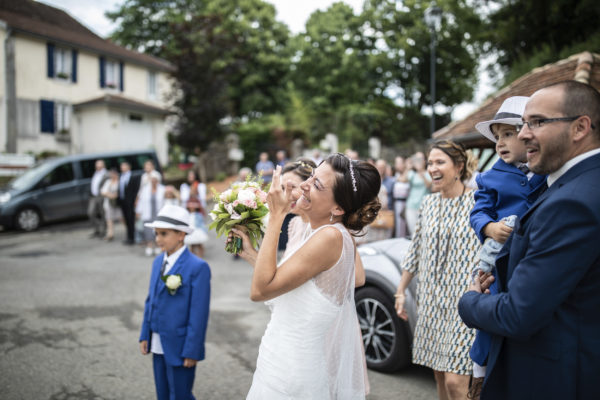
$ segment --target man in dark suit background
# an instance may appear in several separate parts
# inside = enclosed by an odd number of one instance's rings
[[[121,173],[119,181],[119,202],[125,222],[126,226],[127,235],[126,239],[123,243],[127,245],[134,245],[135,223],[135,203],[140,184],[140,177],[132,175],[130,163],[126,162],[122,162],[120,165]]]
[[[600,93],[590,86],[573,81],[567,81],[538,90],[527,104],[519,137],[526,144],[529,169],[538,174],[548,174],[548,188],[522,217],[496,260],[500,293],[494,295],[482,294],[479,281],[474,281],[459,302],[459,314],[467,325],[493,334],[481,399],[590,399],[599,396],[596,381],[600,375],[600,210]]]

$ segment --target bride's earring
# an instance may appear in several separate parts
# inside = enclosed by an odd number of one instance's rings
[[[333,222],[333,213],[331,213],[330,216],[330,222]]]

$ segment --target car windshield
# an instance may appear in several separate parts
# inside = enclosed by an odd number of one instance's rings
[[[11,181],[7,184],[9,189],[18,190],[22,190],[30,188],[33,185],[38,182],[40,178],[46,175],[52,168],[51,164],[42,162],[34,166],[21,175],[17,177]]]

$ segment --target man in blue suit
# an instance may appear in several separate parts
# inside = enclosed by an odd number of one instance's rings
[[[140,347],[142,354],[153,353],[153,365],[157,399],[162,400],[187,400],[194,399],[192,392],[196,362],[205,359],[205,338],[209,312],[210,290],[210,270],[208,264],[187,250],[184,244],[185,235],[193,231],[189,224],[190,217],[188,212],[180,206],[166,205],[161,209],[154,222],[145,225],[155,229],[157,245],[165,252],[155,258],[152,267],[149,291],[146,301],[140,336]]]
[[[537,91],[526,106],[519,138],[526,143],[529,169],[538,174],[548,174],[548,188],[521,218],[496,260],[500,294],[481,294],[481,283],[477,279],[459,301],[459,314],[467,325],[493,334],[481,399],[589,399],[598,397],[596,382],[600,373],[600,213],[600,93],[590,86],[573,81],[565,81]]]

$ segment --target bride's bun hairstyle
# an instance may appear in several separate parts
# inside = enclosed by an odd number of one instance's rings
[[[345,227],[352,231],[359,232],[366,226],[373,222],[379,212],[381,205],[377,197],[381,186],[381,178],[376,168],[367,162],[358,160],[354,161],[339,152],[331,155],[324,161],[331,166],[336,173],[333,189],[334,199],[337,204],[345,211],[342,217],[342,222]]]
[[[478,160],[471,151],[466,150],[462,145],[449,140],[440,140],[432,144],[429,149],[429,153],[432,149],[437,149],[443,152],[450,157],[455,165],[464,165],[461,171],[460,180],[463,182],[468,181],[478,166]]]

